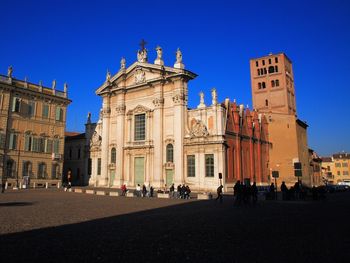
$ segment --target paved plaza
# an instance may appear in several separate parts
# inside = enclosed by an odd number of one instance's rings
[[[256,207],[249,206],[233,207],[232,196],[226,196],[223,205],[214,201],[135,198],[101,196],[66,192],[50,189],[32,189],[30,190],[10,191],[0,195],[0,249],[2,262],[33,262],[37,261],[60,262],[244,262],[348,262],[350,258],[350,193],[340,193],[329,195],[326,201],[287,202],[277,201],[261,201]]]

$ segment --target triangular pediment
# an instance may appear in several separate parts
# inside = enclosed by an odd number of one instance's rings
[[[122,69],[110,78],[110,80],[104,82],[96,91],[96,95],[101,95],[108,91],[115,90],[123,88],[125,89],[132,88],[139,86],[147,85],[153,82],[169,79],[176,76],[181,75],[187,75],[191,79],[195,78],[197,75],[189,71],[160,65],[138,62],[132,63],[132,65],[125,69]]]

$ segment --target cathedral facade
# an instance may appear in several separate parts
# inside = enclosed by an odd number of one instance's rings
[[[149,64],[147,50],[143,47],[137,52],[137,61],[127,68],[124,57],[121,61],[120,70],[113,76],[107,71],[106,81],[96,90],[96,94],[102,97],[103,101],[99,120],[94,127],[90,144],[91,172],[89,185],[96,186],[119,187],[124,184],[131,188],[139,184],[151,185],[157,188],[169,187],[172,183],[189,185],[191,189],[201,191],[213,191],[222,183],[226,190],[230,190],[236,180],[248,180],[266,184],[269,180],[268,153],[270,145],[268,141],[267,122],[264,116],[226,99],[222,104],[217,101],[217,91],[212,89],[210,106],[204,103],[204,94],[200,93],[200,104],[194,109],[188,109],[188,83],[198,75],[186,69],[182,60],[182,52],[178,49],[176,53],[176,61],[173,67],[165,66],[162,57],[162,48],[156,47],[157,56],[154,62]]]

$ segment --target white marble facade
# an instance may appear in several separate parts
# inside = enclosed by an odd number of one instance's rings
[[[208,191],[214,191],[220,183],[218,174],[222,173],[224,180],[226,169],[226,160],[224,136],[225,132],[226,110],[224,105],[217,102],[216,89],[212,90],[211,105],[205,106],[203,94],[200,105],[195,109],[188,109],[187,105],[188,97],[188,82],[198,75],[184,69],[181,50],[177,49],[174,67],[165,66],[162,57],[162,50],[158,45],[156,59],[153,64],[148,63],[147,49],[140,49],[137,54],[138,60],[128,67],[123,57],[120,69],[113,77],[108,72],[104,83],[97,89],[96,94],[104,98],[99,120],[91,140],[92,173],[89,184],[97,186],[120,187],[123,183],[132,188],[139,184],[149,184],[156,188],[169,187],[171,183],[177,184],[188,184],[193,190]]]

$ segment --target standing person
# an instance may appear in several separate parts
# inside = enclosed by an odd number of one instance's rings
[[[145,184],[143,184],[142,191],[142,197],[146,197],[147,192]]]
[[[182,188],[180,183],[177,187],[177,198],[181,198],[181,190]]]
[[[151,186],[150,187],[150,197],[153,197],[154,188]]]
[[[255,181],[251,187],[251,191],[253,204],[254,206],[257,202],[258,196],[258,189],[256,185],[256,183]]]
[[[68,182],[68,189],[72,188],[71,187],[72,181],[72,175],[71,170],[68,170],[67,178]]]
[[[173,183],[169,189],[170,191],[170,197],[173,198],[174,198],[174,192],[175,188]]]
[[[141,195],[141,188],[140,184],[137,184],[136,191],[137,198],[138,197],[142,196]]]
[[[269,192],[271,200],[274,200],[275,198],[275,188],[274,183],[271,183],[269,190]]]
[[[149,182],[146,190],[147,192],[147,197],[150,197],[150,192],[151,186],[150,188],[150,184]]]
[[[215,200],[216,202],[219,198],[221,204],[223,202],[223,198],[222,193],[223,185],[220,185],[217,189],[217,198]]]
[[[121,188],[122,192],[121,196],[122,194],[122,196],[126,196],[127,189],[125,184],[123,184]]]
[[[284,181],[283,180],[280,188],[282,193],[282,200],[286,200],[287,199],[287,195],[288,189]]]

